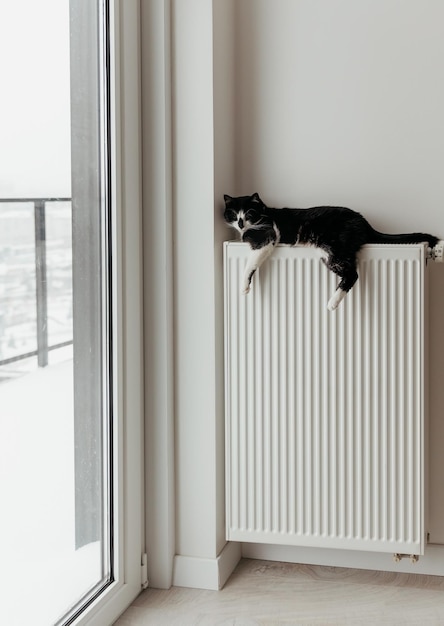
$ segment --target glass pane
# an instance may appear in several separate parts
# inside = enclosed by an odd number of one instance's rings
[[[0,206],[0,363],[5,364],[0,369],[0,376],[7,378],[16,372],[35,367],[34,359],[15,359],[20,355],[35,352],[37,348],[36,323],[36,311],[35,307],[36,297],[34,225],[33,205],[29,203],[10,203],[2,201]]]
[[[72,267],[72,211],[70,202],[51,202],[46,205],[46,260],[47,264],[48,342],[51,349],[49,353],[49,363],[54,363],[69,354],[72,358],[73,318]]]
[[[112,517],[110,492],[112,483],[111,430],[112,364],[111,360],[110,249],[111,212],[108,193],[107,7],[105,0],[0,0],[0,77],[2,88],[0,103],[0,488],[1,622],[10,626],[64,624],[112,581]]]

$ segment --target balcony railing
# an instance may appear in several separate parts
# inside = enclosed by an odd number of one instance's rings
[[[48,365],[48,352],[72,344],[72,313],[72,256],[70,236],[71,212],[71,198],[0,198],[0,367],[36,356],[39,368]],[[53,300],[63,301],[65,320],[63,324],[64,340],[52,342],[49,329],[50,316],[48,302],[48,287],[53,291]],[[48,242],[47,211],[51,212],[53,232]],[[54,315],[51,323],[60,325],[60,320]],[[35,299],[35,306],[30,307],[31,299]],[[51,259],[48,266],[48,244]],[[17,346],[20,342],[22,351]]]

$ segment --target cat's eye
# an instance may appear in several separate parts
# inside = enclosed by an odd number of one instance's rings
[[[248,210],[245,215],[245,219],[250,222],[253,223],[259,218],[258,213],[254,210]]]
[[[233,210],[226,210],[224,214],[224,217],[226,221],[230,223],[233,222],[237,221],[237,213]]]

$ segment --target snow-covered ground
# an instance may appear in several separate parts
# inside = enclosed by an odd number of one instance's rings
[[[73,417],[73,380],[72,361],[65,361],[4,382],[0,384],[0,586],[2,599],[0,605],[0,623],[10,626],[49,626],[65,613],[85,593],[101,579],[101,553],[99,541],[76,551],[74,544],[74,444]]]

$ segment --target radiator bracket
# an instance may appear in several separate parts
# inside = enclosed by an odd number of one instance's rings
[[[411,554],[393,553],[393,558],[394,562],[398,563],[399,562],[403,559],[408,557],[413,565],[419,561],[419,556],[417,555]]]

